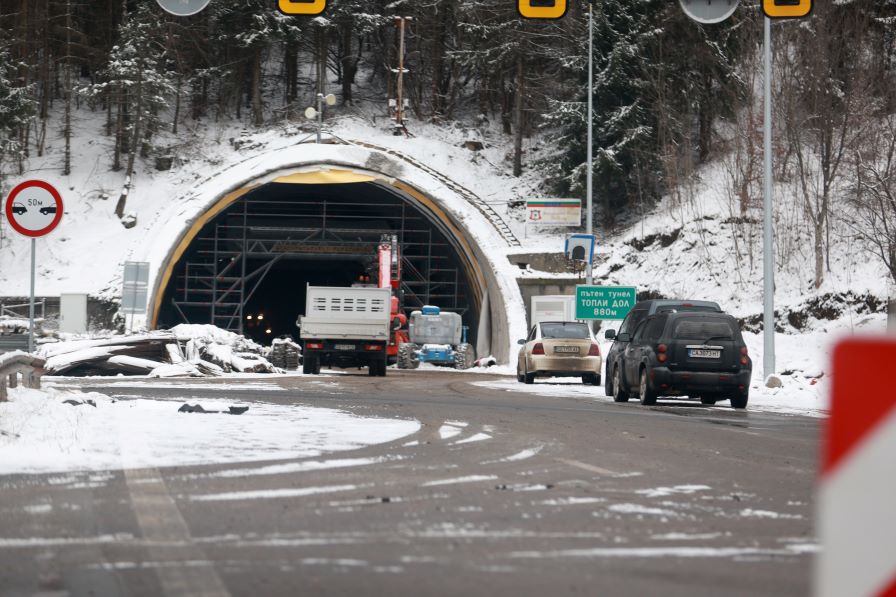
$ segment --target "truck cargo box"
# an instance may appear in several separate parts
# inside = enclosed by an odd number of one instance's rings
[[[329,339],[388,340],[390,331],[390,306],[391,290],[386,288],[324,287],[308,285],[305,315],[301,319],[300,331],[302,339]]]

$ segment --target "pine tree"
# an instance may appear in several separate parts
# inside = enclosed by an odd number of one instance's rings
[[[120,153],[127,153],[127,162],[124,187],[115,208],[116,215],[123,217],[128,193],[131,186],[137,152],[147,156],[152,135],[162,126],[160,115],[169,105],[169,100],[175,91],[168,69],[163,32],[159,15],[146,4],[140,4],[134,13],[125,16],[125,21],[120,28],[118,42],[111,50],[108,63],[100,74],[103,82],[88,86],[85,91],[92,97],[106,95],[117,107],[117,125],[113,169],[120,168]]]
[[[18,73],[20,66],[11,56],[8,45],[0,41],[0,182],[2,182],[4,158],[8,156],[14,156],[21,161],[24,149],[20,141],[22,129],[27,129],[36,114],[37,104],[33,97],[33,86],[22,86],[17,84]]]
[[[737,58],[742,49],[737,45],[737,22],[705,28],[687,19],[677,5],[659,0],[605,0],[594,5],[594,44],[593,115],[594,197],[600,199],[604,224],[613,224],[616,213],[636,194],[645,192],[652,197],[664,191],[670,171],[679,165],[670,152],[685,151],[690,164],[690,148],[696,145],[701,161],[709,156],[714,122],[744,89],[736,74]],[[551,177],[560,191],[584,196],[587,167],[587,95],[581,94],[574,100],[552,102],[547,122],[560,128],[556,141],[564,150],[553,163]],[[577,76],[583,88],[587,89],[587,50],[569,57],[566,77]],[[587,12],[583,13],[579,30],[580,48],[587,48]],[[676,172],[685,177],[690,171]]]

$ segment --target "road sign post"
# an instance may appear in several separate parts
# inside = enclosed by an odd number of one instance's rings
[[[133,319],[136,314],[145,313],[147,305],[149,270],[149,262],[126,262],[124,267],[121,310],[123,314],[131,316],[130,320],[129,331],[133,329]]]
[[[735,12],[741,0],[679,0],[680,5],[686,14],[692,19],[703,24],[714,24],[719,23],[729,18]]]
[[[596,240],[594,235],[586,234],[572,234],[567,237],[564,247],[564,252],[568,258],[572,260],[585,262],[588,267],[592,266]],[[590,286],[590,282],[586,284]]]
[[[278,8],[281,13],[289,15],[320,15],[326,8],[326,0],[278,0]]]
[[[29,337],[28,352],[34,352],[34,313],[36,257],[36,238],[44,236],[57,227],[63,214],[63,202],[60,194],[51,184],[38,180],[28,180],[16,186],[7,197],[4,210],[8,222],[15,231],[31,239],[31,266],[29,316]]]
[[[533,199],[526,201],[526,223],[556,226],[573,226],[577,227],[581,225],[581,213],[582,203],[580,199]]]
[[[772,19],[781,18],[801,18],[809,16],[813,7],[813,0],[763,0],[762,6],[765,16]]]
[[[163,10],[173,15],[182,17],[194,15],[206,8],[211,0],[157,0],[157,2]]]
[[[575,318],[579,320],[623,320],[635,304],[637,296],[637,291],[635,287],[598,286],[587,285],[576,285]]]
[[[566,14],[567,8],[567,0],[517,0],[517,6],[519,14],[524,18],[553,20],[562,18]]]

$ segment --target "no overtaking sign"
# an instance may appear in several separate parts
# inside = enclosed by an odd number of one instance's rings
[[[63,202],[60,194],[51,184],[38,180],[31,180],[22,183],[15,187],[7,198],[5,206],[5,216],[14,230],[22,235],[34,238],[43,236],[54,230],[61,220],[63,209]]]
[[[36,238],[44,236],[54,230],[61,220],[63,212],[63,203],[60,193],[49,183],[39,180],[30,180],[17,185],[7,197],[4,210],[7,220],[16,232],[31,238],[31,272],[29,318],[30,322],[28,348],[29,352],[34,352],[34,312],[36,253]]]

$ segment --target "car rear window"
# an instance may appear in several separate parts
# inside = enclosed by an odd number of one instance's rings
[[[733,340],[736,336],[736,331],[732,326],[731,322],[724,320],[704,318],[689,318],[677,320],[674,324],[672,334],[675,339],[702,340],[707,340],[711,339],[720,340]]]
[[[581,339],[588,339],[590,336],[587,325],[579,323],[541,323],[542,337],[546,339],[558,338]]]
[[[666,305],[657,308],[656,313],[673,312],[685,311],[690,312],[719,312],[719,309],[711,306],[699,305]]]

